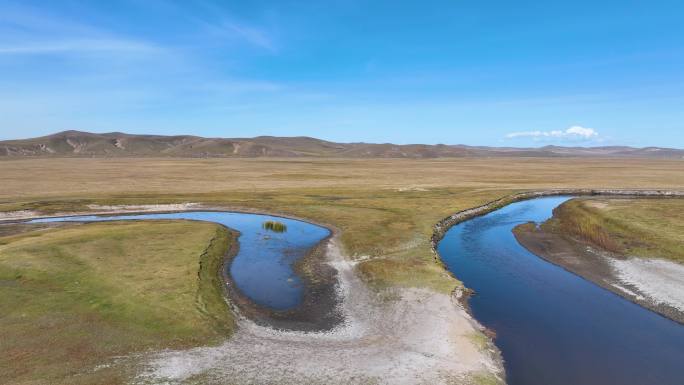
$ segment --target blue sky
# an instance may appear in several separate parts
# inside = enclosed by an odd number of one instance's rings
[[[580,0],[572,1],[310,1],[32,1],[10,2],[0,0],[0,139],[31,137],[68,129],[102,132],[114,131],[230,137],[248,137],[260,135],[311,136],[330,140],[408,143],[435,143],[507,146],[582,145],[684,146],[684,5],[679,1]]]

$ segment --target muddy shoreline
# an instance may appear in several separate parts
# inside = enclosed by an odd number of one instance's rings
[[[294,308],[286,310],[276,310],[256,304],[239,290],[230,275],[230,266],[239,249],[239,242],[234,242],[235,246],[227,251],[219,272],[223,282],[222,289],[232,306],[235,313],[246,317],[257,324],[279,330],[314,332],[326,331],[331,330],[342,322],[343,316],[339,310],[340,299],[337,294],[337,271],[327,263],[326,248],[333,235],[332,231],[329,236],[322,240],[294,264],[294,269],[304,283],[304,291],[302,303]]]
[[[660,189],[637,190],[623,189],[554,189],[552,190],[530,191],[511,194],[479,206],[457,212],[437,222],[433,227],[433,233],[431,237],[431,248],[436,262],[440,264],[447,273],[457,279],[447,268],[437,250],[437,245],[451,227],[473,218],[487,214],[512,203],[541,197],[570,195],[577,196],[632,196],[662,198],[684,198],[684,191]],[[470,288],[465,287],[455,289],[452,295],[470,314],[469,298],[476,293]]]
[[[468,384],[482,377],[493,383],[503,383],[504,373],[500,354],[489,338],[485,344],[477,342],[477,337],[484,329],[457,301],[456,296],[436,293],[425,289],[409,289],[397,288],[392,290],[393,301],[386,302],[364,284],[355,274],[355,263],[347,259],[340,250],[339,229],[324,224],[332,233],[323,240],[293,267],[302,280],[311,285],[302,305],[292,312],[278,314],[258,308],[236,304],[243,296],[227,284],[231,282],[226,270],[239,249],[239,243],[226,252],[221,270],[222,290],[229,305],[235,310],[238,326],[234,335],[219,346],[152,353],[144,358],[139,378],[147,381],[168,383],[172,378],[181,381],[200,373],[207,376],[209,383],[225,383],[240,378],[239,383],[300,383],[304,380],[325,379],[323,383],[363,384],[368,383],[425,383],[446,384],[457,378]],[[120,211],[108,206],[106,210],[54,215],[34,215],[30,218],[0,217],[0,222],[18,222],[41,217],[151,213],[146,207],[138,206],[136,211],[130,206]],[[154,212],[205,211],[230,211],[274,215],[262,211],[194,205],[185,209],[155,209]],[[278,215],[287,218],[302,219],[285,215]]]
[[[684,198],[684,191],[661,189],[554,189],[550,190],[530,191],[511,194],[479,206],[457,212],[437,222],[433,227],[433,234],[431,238],[431,249],[437,262],[441,264],[446,271],[453,276],[443,263],[436,247],[451,227],[476,217],[488,214],[512,203],[543,197],[568,195],[569,196],[606,196],[652,198]],[[568,267],[540,256],[542,258],[567,269],[580,277],[587,279],[616,294],[650,309],[681,324],[684,319],[683,313],[669,306],[650,302],[648,306],[637,301],[637,295],[631,295],[623,290],[621,291],[610,283],[601,283],[600,274],[595,274],[597,282],[588,277],[588,270],[591,270],[591,266],[574,271],[570,268],[571,264],[567,261]],[[469,298],[475,294],[474,290],[465,287],[456,289],[452,294],[465,309],[469,309]],[[601,271],[606,272],[605,267],[595,264]],[[578,248],[577,253],[588,253]],[[534,255],[540,255],[529,249]],[[594,255],[593,260],[597,259]]]
[[[597,249],[589,244],[580,240],[543,230],[534,225],[523,224],[517,226],[513,232],[518,242],[529,251],[539,257],[589,281],[613,293],[665,317],[684,325],[684,312],[664,303],[653,301],[637,287],[621,280],[610,263],[610,259],[625,260],[626,256],[620,255]]]

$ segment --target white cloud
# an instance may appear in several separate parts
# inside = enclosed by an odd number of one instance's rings
[[[189,17],[204,29],[202,37],[205,39],[209,36],[217,37],[229,42],[241,41],[251,45],[274,53],[278,50],[273,38],[274,37],[269,28],[238,20],[229,13],[221,6],[208,2],[204,2],[200,1],[192,4],[198,5],[206,11],[205,17]]]
[[[148,42],[119,36],[94,26],[63,18],[52,16],[34,8],[19,6],[4,8],[0,14],[0,55],[24,55],[57,53],[72,54],[80,54],[97,52],[102,53],[143,53],[160,52],[162,48]]]
[[[241,25],[233,22],[224,24],[224,26],[227,30],[231,31],[236,35],[242,38],[251,44],[261,47],[270,51],[275,51],[275,46],[266,32],[260,29],[245,25]]]
[[[541,130],[531,131],[514,132],[506,135],[506,139],[527,138],[531,138],[536,141],[547,140],[585,141],[599,138],[599,133],[592,128],[587,128],[580,126],[572,126],[564,130],[539,131]]]
[[[217,38],[229,43],[244,42],[248,44],[273,53],[277,53],[277,48],[273,41],[271,36],[266,29],[260,28],[242,23],[236,22],[226,18],[215,23],[201,20],[195,21],[203,27],[204,38],[211,37]]]
[[[0,45],[0,54],[33,54],[77,52],[79,53],[92,52],[143,52],[147,53],[151,52],[160,51],[161,49],[153,45],[142,42],[132,40],[112,39],[68,39],[60,40],[24,43],[20,44]]]

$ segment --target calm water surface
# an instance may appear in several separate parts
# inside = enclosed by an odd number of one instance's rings
[[[198,220],[218,223],[239,231],[239,251],[228,268],[232,278],[239,290],[257,304],[279,310],[291,309],[301,303],[303,296],[302,282],[293,270],[292,264],[304,255],[313,247],[330,234],[328,229],[302,221],[265,215],[225,212],[183,212],[178,213],[108,216],[82,216],[39,219],[31,222],[84,221],[141,220],[160,219],[183,219]],[[268,220],[280,221],[288,227],[286,232],[278,233],[262,229],[262,223]]]
[[[496,342],[504,357],[509,385],[684,385],[684,327],[630,302],[532,254],[518,244],[511,231],[516,225],[530,221],[542,222],[551,217],[553,209],[570,197],[549,197],[515,203],[487,215],[464,222],[451,228],[438,246],[438,251],[450,270],[469,287],[477,292],[469,301],[475,317],[483,324],[497,332]]]

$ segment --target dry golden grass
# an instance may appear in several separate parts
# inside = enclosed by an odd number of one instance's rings
[[[199,202],[230,208],[249,208],[293,215],[333,225],[342,231],[343,245],[350,256],[369,256],[369,260],[359,265],[359,272],[371,283],[379,286],[394,285],[428,286],[441,291],[451,290],[458,283],[447,275],[430,252],[429,239],[433,224],[446,215],[517,191],[553,188],[655,188],[684,189],[684,160],[545,158],[474,158],[425,160],[387,159],[127,159],[29,159],[0,161],[0,211],[31,209],[52,212],[86,209],[88,204],[111,204]]]
[[[619,199],[595,198],[590,200],[584,199],[574,199],[565,203],[554,211],[554,217],[544,225],[554,231],[572,235],[605,250],[629,256],[661,258],[669,259],[684,264],[684,199]]]
[[[418,160],[394,159],[214,159],[68,159],[29,159],[0,161],[0,199],[15,199],[21,197],[51,197],[143,193],[204,193],[234,191],[272,191],[284,188],[369,188],[373,189],[394,188],[444,188],[448,187],[473,188],[519,189],[561,187],[664,187],[678,188],[684,185],[684,161],[680,160],[511,158],[477,158]]]
[[[361,276],[374,287],[401,286],[421,286],[444,292],[452,290],[460,283],[449,276],[431,253],[429,240],[434,223],[453,212],[475,206],[505,195],[525,190],[556,188],[653,188],[684,189],[684,161],[609,159],[450,159],[428,160],[342,159],[127,159],[29,159],[0,161],[0,211],[30,209],[48,213],[87,210],[89,204],[153,204],[194,202],[234,209],[254,209],[293,215],[334,226],[341,231],[341,239],[347,255],[365,260],[357,266]],[[79,310],[84,301],[73,301],[65,293],[46,297],[44,289],[33,292],[22,292],[0,297],[0,309],[31,305],[39,313],[62,301]],[[70,364],[52,366],[53,353],[41,358],[22,356],[19,350],[12,362],[0,362],[6,369],[17,370],[16,359],[23,360],[22,367],[47,360],[41,364],[55,373],[42,372],[46,377],[58,378]],[[64,323],[65,331],[57,331],[55,342],[64,341],[64,357],[89,351],[87,343],[74,336]],[[27,261],[38,256],[6,245],[3,250],[4,259],[13,258],[23,252]],[[79,238],[58,247],[87,248],[92,242]],[[142,341],[153,335],[135,327],[130,335]],[[153,228],[145,227],[148,232],[131,233],[129,238],[139,245],[138,235],[148,238]],[[88,384],[103,379],[115,380],[104,373],[83,379]],[[153,239],[177,239],[169,227]],[[29,372],[13,374],[15,380],[37,378]],[[5,335],[21,342],[22,334],[5,330]],[[109,231],[101,234],[103,243],[118,233]],[[181,305],[169,304],[169,312],[183,311]],[[25,345],[28,351],[39,351],[40,339],[33,346]],[[40,323],[27,323],[19,328],[39,327]],[[134,327],[137,323],[123,322],[122,329]],[[92,319],[99,319],[104,312],[92,312]],[[167,253],[156,253],[149,258],[167,257]],[[112,225],[91,225],[99,231]],[[489,383],[489,377],[483,377],[474,382]],[[68,269],[70,264],[62,264],[54,269]],[[98,293],[92,290],[83,293],[85,297]],[[123,295],[119,299],[123,301],[136,300]],[[122,376],[121,372],[113,371],[110,376]],[[101,244],[97,244],[98,256],[103,249]],[[81,344],[74,350],[67,349],[74,344]],[[114,252],[120,243],[111,243]],[[42,263],[51,261],[43,258],[35,261]],[[139,277],[134,280],[141,283],[147,282]],[[45,251],[53,250],[53,241]],[[164,242],[160,242],[158,250],[163,250]],[[79,312],[72,312],[73,317],[79,318]]]

